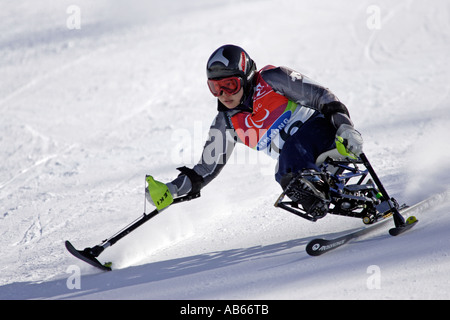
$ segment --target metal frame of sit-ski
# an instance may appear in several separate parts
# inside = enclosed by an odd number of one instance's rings
[[[387,217],[393,215],[396,227],[403,225],[405,221],[399,211],[399,206],[396,200],[390,197],[364,153],[357,159],[351,159],[343,156],[333,150],[320,156],[315,164],[321,169],[320,175],[330,182],[329,195],[331,200],[329,214],[338,215],[357,218],[361,218],[364,224],[371,224]],[[313,222],[318,221],[317,217],[307,212],[296,203],[292,201],[284,201],[285,193],[283,192],[275,203],[275,206],[280,208]]]

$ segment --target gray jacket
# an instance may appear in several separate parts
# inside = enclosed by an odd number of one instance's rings
[[[318,112],[322,113],[333,125],[337,130],[341,124],[353,125],[347,109],[331,91],[299,73],[286,67],[279,67],[267,66],[257,73],[254,79],[252,90],[238,107],[232,110],[228,110],[219,102],[218,107],[219,111],[212,124],[209,131],[209,136],[205,144],[200,161],[194,166],[188,175],[184,171],[173,181],[167,184],[174,197],[189,193],[194,188],[191,180],[195,180],[196,185],[194,189],[199,190],[213,180],[221,171],[232,153],[236,143],[244,143],[255,149],[264,151],[276,159],[279,154],[287,138],[294,134],[301,125]],[[247,140],[255,140],[253,145]],[[277,115],[270,119],[272,113]]]

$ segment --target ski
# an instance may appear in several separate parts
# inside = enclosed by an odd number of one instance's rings
[[[111,237],[92,247],[88,247],[83,250],[77,250],[67,239],[65,242],[66,249],[75,257],[103,271],[111,271],[112,262],[108,262],[103,264],[97,260],[97,257],[107,248],[113,245],[118,241],[142,225],[162,212],[165,208],[160,209],[156,209],[149,213],[145,213],[137,219]],[[190,193],[185,196],[173,199],[173,204],[189,201],[200,197],[200,192]]]
[[[405,224],[399,226],[394,228],[392,228],[389,230],[389,234],[392,236],[397,236],[407,231],[416,225],[418,221],[413,215],[412,217],[408,218]]]
[[[353,240],[378,229],[382,226],[384,226],[387,221],[392,221],[387,217],[381,221],[369,226],[361,228],[357,230],[338,237],[337,238],[329,239],[317,238],[310,241],[306,247],[306,252],[312,256],[319,256],[332,250],[342,246]],[[418,222],[417,218],[412,216],[407,219],[405,223],[390,229],[388,233],[392,236],[397,236],[413,228]],[[403,208],[399,210],[400,215],[404,215],[430,200],[425,200],[412,206]]]
[[[332,250],[342,246],[354,239],[373,231],[379,228],[385,224],[385,222],[390,221],[390,219],[384,219],[384,220],[369,226],[361,228],[357,230],[338,237],[337,238],[329,239],[317,238],[312,240],[308,243],[306,247],[306,251],[309,255],[314,256],[319,256]]]
[[[77,250],[69,241],[65,241],[65,245],[67,249],[72,255],[81,260],[91,265],[104,271],[111,271],[111,263],[109,262],[103,264],[98,261],[93,253],[91,248],[87,248],[82,251],[81,250]]]

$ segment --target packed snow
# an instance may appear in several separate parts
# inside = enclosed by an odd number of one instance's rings
[[[0,299],[414,299],[450,299],[450,203],[450,134],[450,2],[446,0],[375,0],[318,1],[294,0],[272,1],[265,0],[229,1],[193,0],[154,1],[149,0],[3,1],[0,13]],[[314,224],[272,206],[281,190],[273,178],[275,161],[240,145],[220,176],[204,189],[200,199],[171,207],[102,253],[100,261],[113,261],[113,272],[103,272],[74,258],[65,250],[64,241],[69,240],[78,248],[94,246],[143,214],[146,173],[165,183],[176,177],[178,166],[193,166],[198,160],[210,124],[216,113],[216,102],[206,86],[205,61],[216,48],[229,42],[244,47],[260,68],[268,64],[290,66],[330,88],[348,107],[356,127],[365,138],[365,151],[389,192],[401,203],[413,204],[426,198],[431,200],[414,212],[420,223],[411,231],[393,239],[387,232],[389,226],[320,257],[309,257],[304,250],[308,241],[317,236],[331,237],[340,232],[362,226],[361,220],[330,215]]]

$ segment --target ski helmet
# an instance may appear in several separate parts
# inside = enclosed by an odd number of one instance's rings
[[[256,65],[247,53],[241,47],[229,44],[222,46],[214,51],[208,60],[206,70],[208,79],[217,79],[234,76],[240,76],[243,80],[244,84],[244,88],[248,87],[256,71]]]

